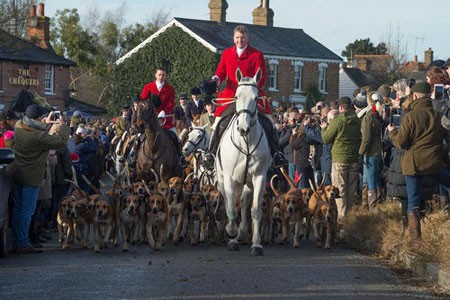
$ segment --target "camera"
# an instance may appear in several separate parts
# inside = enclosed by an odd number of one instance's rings
[[[60,119],[61,113],[60,111],[54,111],[51,119],[52,121],[56,121],[56,120]]]
[[[390,124],[394,126],[395,128],[399,128],[400,127],[401,115],[401,110],[397,108],[396,109],[392,109],[390,117]]]
[[[434,96],[435,100],[444,100],[444,85],[442,84],[435,84],[434,87],[434,92],[435,92]]]

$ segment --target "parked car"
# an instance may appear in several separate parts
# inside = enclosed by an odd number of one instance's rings
[[[10,190],[11,186],[5,171],[7,164],[11,163],[14,159],[14,154],[12,149],[4,148],[0,148],[0,257],[4,257],[8,250],[8,238],[7,234],[9,227],[9,222],[10,212],[9,208],[10,196]]]

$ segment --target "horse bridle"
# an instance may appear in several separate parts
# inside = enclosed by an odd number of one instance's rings
[[[198,130],[203,133],[202,137],[195,143],[190,140],[188,140],[188,143],[194,146],[195,149],[206,137],[206,131],[202,128],[194,128],[191,130]]]
[[[253,127],[256,123],[255,117],[257,112],[257,104],[254,111],[250,111],[249,109],[243,109],[236,112],[235,116],[239,118],[240,114],[247,113],[251,118],[250,127]],[[238,87],[243,86],[250,86],[254,87],[258,89],[257,85],[253,83],[240,83],[239,82]],[[254,101],[258,101],[259,96],[254,99]]]

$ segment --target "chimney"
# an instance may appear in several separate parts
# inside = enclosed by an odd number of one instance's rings
[[[419,56],[415,55],[413,57],[413,62],[418,62],[418,57]]]
[[[38,8],[38,16],[45,16],[44,11],[44,3],[39,3]]]
[[[273,27],[273,20],[274,14],[273,10],[269,7],[269,0],[260,0],[260,4],[259,7],[255,8],[252,13],[253,17],[253,24],[255,25],[259,25],[264,26]]]
[[[226,23],[226,11],[228,7],[228,4],[226,0],[210,0],[208,6],[210,10],[210,21],[212,21],[220,23]]]
[[[50,52],[55,52],[50,43],[50,32],[49,30],[50,18],[46,17],[44,13],[44,3],[39,3],[36,14],[36,5],[32,5],[30,10],[30,14],[27,19],[27,23],[26,32],[27,39],[36,45],[44,49],[48,49]]]
[[[433,60],[434,59],[433,56],[434,53],[431,48],[432,47],[428,48],[429,49],[425,51],[424,58],[424,63],[425,65],[429,65]]]
[[[36,5],[32,5],[30,11],[30,15],[28,16],[32,17],[36,16]]]

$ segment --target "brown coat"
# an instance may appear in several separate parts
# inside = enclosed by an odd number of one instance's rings
[[[368,111],[361,121],[361,131],[362,137],[361,144],[359,150],[360,155],[372,156],[376,156],[381,155],[382,151],[382,144],[381,137],[382,127],[380,119],[377,112]]]
[[[445,165],[446,155],[443,144],[444,139],[450,140],[450,132],[444,129],[441,124],[441,113],[433,110],[432,103],[430,98],[419,98],[410,105],[410,110],[405,116],[398,131],[391,131],[389,135],[394,146],[406,150],[402,159],[402,174],[412,176],[438,174],[442,171]]]

